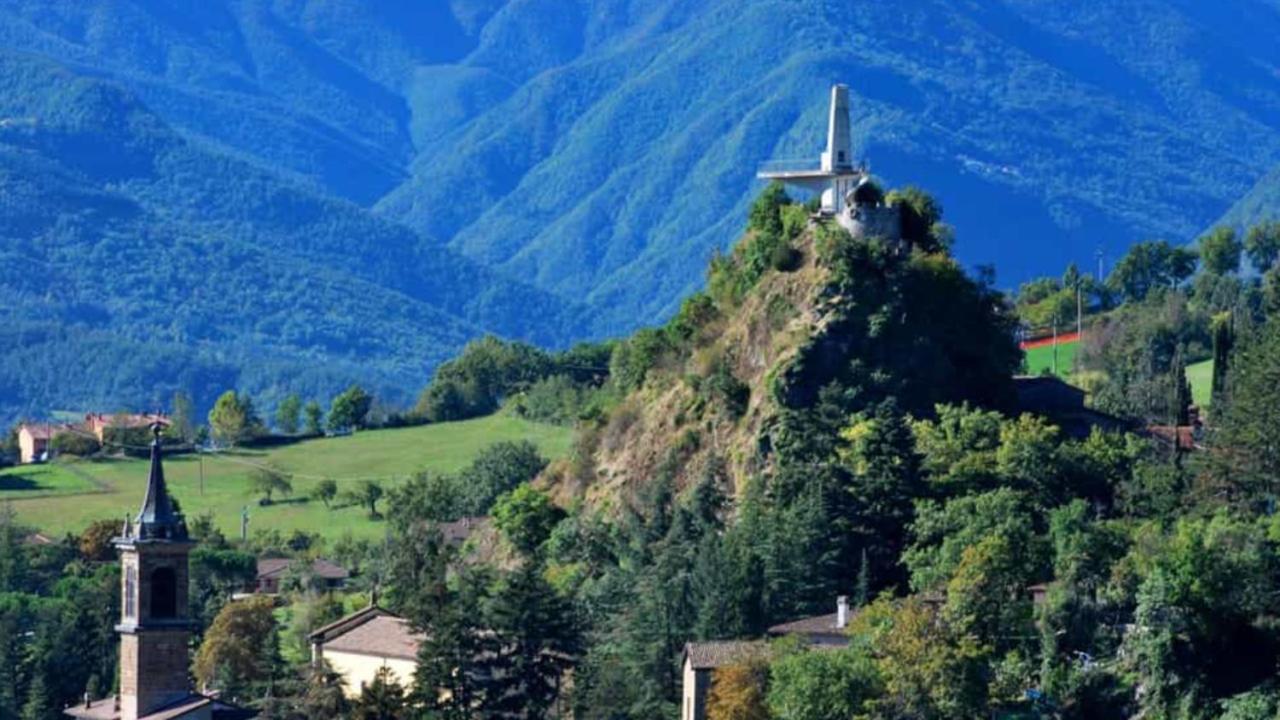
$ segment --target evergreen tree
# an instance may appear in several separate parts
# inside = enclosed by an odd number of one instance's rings
[[[33,674],[21,712],[21,720],[56,720],[59,714],[55,709],[54,702],[46,683],[45,673],[38,668]]]
[[[493,599],[488,615],[489,625],[495,635],[495,651],[486,679],[485,718],[543,718],[549,716],[553,703],[561,693],[562,680],[575,663],[580,651],[581,640],[571,604],[559,596],[543,577],[544,567],[539,562],[527,561],[506,577],[500,590]]]
[[[307,435],[319,435],[323,433],[324,429],[324,411],[318,402],[311,400],[306,405],[303,410],[304,422],[304,429]]]
[[[298,432],[300,415],[302,409],[302,400],[297,394],[290,394],[280,402],[277,408],[275,419],[277,428],[284,434],[292,435]]]
[[[322,718],[343,718],[349,710],[349,703],[344,692],[342,675],[334,671],[327,661],[321,658],[309,665],[304,677],[304,691],[299,701],[299,711],[307,718],[318,720]]]
[[[358,698],[354,701],[350,717],[354,720],[404,720],[408,717],[405,690],[392,670],[386,666],[381,666],[370,683],[366,684]]]
[[[1234,344],[1234,324],[1232,316],[1227,312],[1214,318],[1212,328],[1213,354],[1212,396],[1214,405],[1221,405],[1225,400],[1223,394],[1226,389],[1226,381],[1230,367],[1231,352]]]

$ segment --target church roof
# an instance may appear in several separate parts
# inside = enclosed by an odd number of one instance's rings
[[[388,658],[416,660],[422,636],[414,633],[407,620],[389,615],[379,615],[323,642],[323,651],[346,652]]]
[[[160,437],[161,425],[157,423],[152,426],[155,436],[151,448],[151,458],[148,482],[142,506],[133,528],[126,527],[125,536],[127,540],[166,540],[183,542],[188,539],[186,524],[181,514],[176,509],[173,501],[168,493],[164,475]]]
[[[209,696],[194,693],[186,697],[139,718],[139,720],[181,720],[185,718],[210,717],[214,720],[252,720],[259,716],[256,711],[231,705]],[[64,715],[82,720],[120,720],[122,714],[118,698],[111,697],[75,705],[64,709]]]

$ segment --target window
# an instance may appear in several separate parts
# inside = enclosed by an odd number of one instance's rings
[[[176,618],[177,610],[176,575],[172,568],[163,567],[155,570],[151,575],[150,602],[150,617],[158,619]]]
[[[135,567],[130,564],[125,571],[124,604],[124,614],[126,618],[133,619],[137,617],[137,571]]]

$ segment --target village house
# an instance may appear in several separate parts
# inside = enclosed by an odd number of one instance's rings
[[[24,423],[19,427],[18,438],[20,462],[26,464],[41,462],[48,459],[49,445],[55,435],[59,432],[65,431],[66,426],[43,423]]]
[[[278,594],[282,580],[296,563],[306,562],[291,558],[259,558],[257,562],[257,573],[255,591],[260,594]],[[307,570],[316,588],[328,591],[342,589],[349,577],[349,572],[344,568],[323,558],[316,558],[310,562]]]
[[[163,414],[142,414],[120,413],[115,414],[87,413],[81,423],[24,423],[18,428],[19,461],[24,464],[42,462],[50,458],[51,444],[55,437],[64,433],[72,433],[95,437],[99,444],[105,443],[107,430],[111,428],[137,429],[150,427],[157,424],[163,427],[169,425],[169,420]]]
[[[121,614],[116,629],[120,636],[118,695],[101,699],[89,698],[63,711],[66,716],[83,720],[251,720],[258,713],[231,705],[212,695],[194,692],[189,677],[189,638],[195,626],[189,606],[189,554],[196,543],[190,539],[185,520],[168,493],[163,472],[159,424],[153,425],[150,472],[142,507],[136,518],[124,521],[121,535],[113,541],[120,554],[121,578]]]
[[[312,662],[317,663],[323,660],[344,679],[344,692],[350,697],[358,697],[366,684],[370,683],[381,668],[387,667],[403,685],[410,686],[413,682],[421,636],[414,633],[407,620],[374,604],[314,631],[309,637],[312,649]]]
[[[695,642],[686,644],[682,662],[682,699],[681,720],[705,720],[707,698],[716,670],[755,659],[767,659],[769,651],[769,639],[759,640],[738,640]],[[846,596],[839,596],[836,605],[836,612],[799,619],[770,627],[767,632],[768,638],[796,637],[814,649],[836,649],[847,646],[849,641],[845,633],[852,612]]]
[[[170,423],[167,417],[160,413],[150,414],[118,413],[113,414],[93,413],[87,413],[81,426],[83,430],[95,436],[101,444],[105,441],[107,428],[137,429],[151,427],[158,423],[163,427],[167,427]]]

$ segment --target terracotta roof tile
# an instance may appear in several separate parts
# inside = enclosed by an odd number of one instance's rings
[[[323,650],[353,653],[372,656],[413,660],[417,657],[421,636],[414,633],[406,620],[388,615],[379,615],[355,626],[346,631],[323,642]]]
[[[738,641],[713,641],[689,643],[685,645],[685,656],[695,670],[718,668],[739,663],[755,657],[766,657],[768,653],[768,644],[763,641]]]

